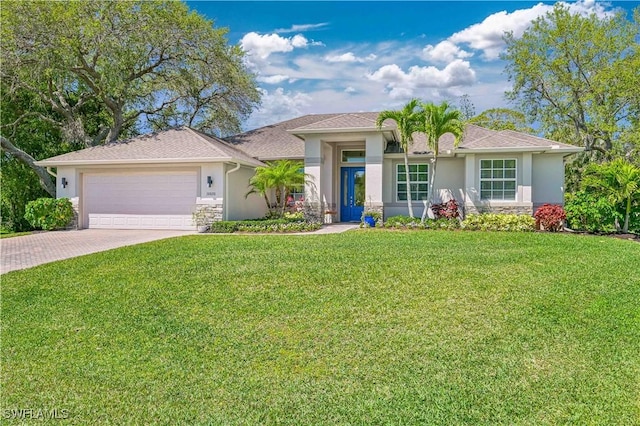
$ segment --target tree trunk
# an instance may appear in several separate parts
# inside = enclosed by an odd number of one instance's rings
[[[414,215],[412,205],[411,192],[410,177],[408,157],[406,150],[404,152],[405,173],[406,179],[407,195],[407,199],[409,216],[414,219]]]
[[[0,140],[2,149],[20,160],[30,167],[38,175],[41,187],[50,195],[55,198],[56,194],[56,188],[51,175],[49,175],[45,168],[33,164],[36,160],[29,154],[12,144],[9,140],[2,136],[0,136]]]
[[[436,172],[437,160],[435,156],[429,171],[429,183],[427,201],[427,205],[426,205],[422,215],[421,220],[423,224],[429,211],[434,203],[434,188]]]
[[[627,199],[627,203],[624,223],[622,231],[625,233],[628,233],[630,216],[631,210],[631,197],[630,195]]]

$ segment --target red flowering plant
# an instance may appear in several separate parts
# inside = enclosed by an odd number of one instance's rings
[[[436,219],[444,218],[449,219],[460,218],[460,211],[458,203],[455,199],[453,199],[441,204],[435,204],[431,206],[432,211],[434,214]]]
[[[536,220],[536,228],[554,232],[562,231],[566,217],[566,214],[564,210],[560,205],[544,204],[535,211],[534,216]]]

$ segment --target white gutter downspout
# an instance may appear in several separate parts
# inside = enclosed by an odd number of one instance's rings
[[[236,166],[234,169],[228,170],[225,174],[225,188],[224,201],[223,199],[224,205],[224,220],[228,220],[229,193],[229,176],[230,174],[239,170],[241,166],[240,163],[236,162]]]
[[[57,178],[57,174],[52,171],[52,167],[47,167],[44,169],[48,172],[47,173],[56,178]]]

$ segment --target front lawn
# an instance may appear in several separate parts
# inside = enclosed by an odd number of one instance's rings
[[[640,244],[611,238],[534,233],[426,232],[381,232],[361,230],[344,234],[292,236],[192,236],[133,246],[2,275],[2,414],[6,419],[8,410],[33,409],[64,410],[72,424],[369,424],[530,424],[640,424]]]

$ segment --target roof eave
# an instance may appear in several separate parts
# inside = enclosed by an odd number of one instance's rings
[[[151,159],[119,159],[97,160],[46,160],[36,161],[34,164],[38,166],[47,167],[74,166],[110,165],[120,165],[125,164],[129,165],[148,164],[202,163],[223,162],[228,162],[239,163],[243,165],[254,166],[260,166],[261,160],[255,160],[256,163],[231,157],[201,157],[199,158],[173,158]]]
[[[394,127],[384,126],[382,128],[374,127],[356,127],[334,128],[300,129],[302,128],[286,130],[289,133],[298,136],[298,135],[315,134],[324,134],[347,133],[359,133],[386,132],[393,131]]]
[[[473,154],[496,153],[522,152],[543,153],[555,153],[559,154],[576,153],[584,151],[584,148],[576,147],[575,148],[571,147],[555,148],[551,146],[545,147],[499,147],[477,148],[459,148],[455,150],[455,154]]]

